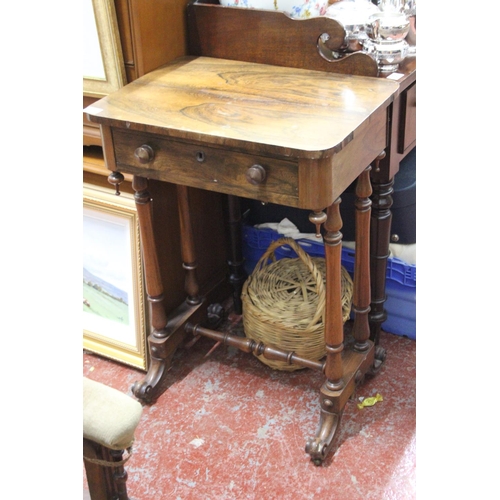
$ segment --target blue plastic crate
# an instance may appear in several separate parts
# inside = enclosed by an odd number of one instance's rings
[[[280,234],[274,230],[269,228],[258,229],[251,226],[243,225],[243,255],[245,259],[245,270],[250,275],[261,256],[262,256],[272,242],[285,236]],[[325,255],[323,243],[307,239],[297,239],[296,242],[310,255],[314,257],[324,257]],[[297,254],[291,247],[285,245],[275,249],[275,256],[277,260],[284,258],[296,258]],[[342,249],[342,259],[344,259],[344,253],[347,259],[348,257],[347,249]]]
[[[313,257],[324,257],[325,253],[324,250],[324,246],[322,242],[316,242],[312,240],[306,239],[298,239],[294,241],[296,241],[304,250],[308,254]],[[290,258],[296,258],[297,256],[296,252],[292,248],[287,245],[284,245],[276,250],[275,254],[277,258],[281,258],[285,257]]]
[[[408,264],[398,258],[392,257],[387,260],[386,283],[386,301],[384,305],[387,313],[387,319],[382,325],[382,329],[387,332],[407,337],[416,340],[416,266]],[[248,274],[252,272],[258,261],[271,243],[284,236],[269,228],[260,229],[244,225],[243,230],[243,254],[245,258],[245,269]],[[324,257],[324,247],[322,243],[307,239],[296,240],[309,255],[314,256]],[[352,277],[354,273],[354,266],[355,250],[342,248],[342,264]],[[296,253],[288,246],[282,246],[274,252],[277,259],[287,257],[292,258],[296,257]]]
[[[382,329],[387,332],[407,337],[416,341],[416,288],[409,286],[403,286],[398,282],[390,279],[386,279],[386,301],[384,305],[387,315],[387,319],[382,325]]]
[[[261,256],[262,256],[272,242],[282,237],[283,236],[273,230],[268,228],[258,229],[244,224],[242,233],[243,255],[245,262],[244,266],[247,273],[249,276],[251,274]]]
[[[386,280],[386,301],[384,305],[387,315],[387,319],[382,325],[382,329],[387,332],[407,337],[416,340],[416,266],[408,264],[400,259],[393,257],[387,259]],[[342,255],[342,264],[353,277],[354,271],[354,263],[355,251],[350,249],[344,249]]]
[[[400,259],[395,257],[390,257],[387,261],[386,280],[394,282],[403,286],[404,287],[416,288],[416,266],[408,264]],[[354,269],[355,251],[351,249],[343,249],[342,256],[342,264],[351,275],[354,273]]]

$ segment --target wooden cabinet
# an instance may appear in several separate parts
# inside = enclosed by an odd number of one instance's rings
[[[127,80],[128,83],[177,57],[187,53],[187,44],[185,11],[188,0],[115,0],[115,4]],[[83,142],[84,146],[102,145],[99,129],[83,116]],[[99,99],[83,96],[83,109]]]

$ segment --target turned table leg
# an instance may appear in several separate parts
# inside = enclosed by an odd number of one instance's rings
[[[373,192],[369,173],[372,167],[368,167],[359,177],[356,190],[356,241],[355,264],[355,282],[353,300],[353,310],[355,314],[353,329],[353,335],[355,339],[354,349],[361,351],[368,349],[370,344],[367,340],[371,337],[372,342],[376,343],[372,335],[374,328],[378,328],[377,341],[380,330],[379,315],[376,313],[372,315],[374,304],[382,304],[382,313],[385,299],[385,267],[381,268],[379,259],[377,259],[377,266],[375,270],[379,273],[383,270],[383,278],[376,273],[374,277],[372,246],[375,236],[370,232],[371,222],[372,202],[369,198]],[[381,367],[386,357],[386,350],[377,345],[374,354],[374,361],[368,372],[371,376],[376,374]],[[373,300],[372,295],[374,289],[382,297],[384,301]]]
[[[157,248],[154,236],[152,218],[151,197],[147,187],[147,180],[138,176],[134,176],[133,184],[140,228],[142,253],[145,271],[145,280],[147,297],[150,304],[152,333],[148,337],[150,356],[150,366],[145,379],[133,385],[132,390],[135,396],[147,403],[152,402],[162,391],[161,384],[170,366],[173,355],[184,338],[184,326],[188,319],[198,316],[203,300],[199,292],[199,286],[196,275],[197,262],[195,254],[193,232],[189,205],[188,188],[184,186],[177,186],[177,190],[181,235],[181,250],[184,268],[186,273],[185,282],[186,300],[167,318],[163,302],[163,289],[158,259]]]
[[[156,245],[153,229],[151,196],[148,190],[148,183],[146,179],[138,176],[134,176],[132,186],[135,192],[135,201],[138,215],[145,280],[146,293],[150,308],[150,320],[152,331],[148,338],[150,358],[150,365],[146,378],[141,382],[135,382],[132,388],[134,395],[138,398],[148,403],[153,398],[154,390],[167,371],[168,358],[171,353],[167,347],[165,327],[167,323],[167,318],[163,302],[164,298]]]
[[[340,214],[340,197],[327,209],[327,216],[324,225],[326,232],[324,236],[326,269],[325,333],[325,340],[327,355],[325,370],[326,379],[320,391],[320,397],[321,407],[319,428],[315,438],[309,440],[306,445],[306,450],[316,464],[320,464],[325,458],[332,446],[342,415],[344,405],[338,406],[338,395],[344,387],[343,374],[342,352],[344,348],[343,321],[342,317],[341,264],[342,234],[340,230],[342,226],[342,220]]]
[[[384,152],[376,159],[372,182],[373,189],[372,202],[372,211],[370,237],[371,243],[371,297],[370,327],[371,333],[370,338],[378,345],[382,323],[386,320],[387,316],[384,306],[386,299],[385,287],[386,283],[387,260],[389,256],[389,249],[392,215],[391,210],[394,179],[385,180],[381,174],[379,165],[385,156]]]
[[[358,178],[356,190],[355,214],[356,228],[356,253],[354,275],[353,305],[354,317],[353,334],[355,342],[353,348],[344,350],[344,334],[342,313],[341,264],[342,235],[340,231],[342,224],[339,208],[340,197],[327,210],[327,215],[324,227],[326,231],[324,236],[326,268],[325,340],[327,355],[325,370],[326,379],[320,391],[320,424],[315,438],[309,440],[305,448],[316,465],[320,465],[333,446],[346,403],[354,395],[357,385],[362,382],[366,373],[372,373],[375,362],[375,345],[370,339],[370,328],[368,318],[370,310],[370,222],[371,203],[370,198],[372,190],[370,180],[370,166]],[[315,212],[314,219],[320,222],[319,212]]]
[[[196,259],[191,216],[189,205],[188,188],[185,186],[177,185],[177,190],[180,224],[181,247],[183,262],[183,267],[186,272],[185,285],[185,289],[187,296],[186,300],[188,304],[195,305],[201,303],[201,298],[199,294],[199,286],[196,275],[196,270],[197,266]]]
[[[342,389],[343,385],[342,377],[343,373],[341,356],[344,346],[342,309],[341,268],[342,235],[340,231],[342,224],[340,213],[340,197],[327,209],[327,217],[325,224],[326,233],[324,237],[325,249],[326,273],[325,332],[325,339],[327,354],[325,374],[327,379],[324,385],[326,389],[335,391]]]
[[[355,240],[356,244],[354,274],[355,276],[355,284],[353,292],[353,301],[352,308],[355,314],[353,329],[353,335],[355,340],[355,344],[354,348],[359,351],[366,351],[369,347],[368,340],[370,336],[370,328],[368,319],[368,315],[370,311],[370,260],[369,256],[370,248],[370,223],[371,207],[372,203],[369,197],[372,193],[372,189],[370,181],[370,166],[359,176],[356,188],[355,215]]]
[[[242,248],[241,235],[242,226],[241,217],[240,199],[236,196],[228,195],[228,218],[229,228],[230,250],[230,256],[228,262],[230,272],[229,281],[232,286],[233,292],[234,313],[242,315],[242,305],[241,296],[243,285],[247,277],[244,268],[244,261]]]

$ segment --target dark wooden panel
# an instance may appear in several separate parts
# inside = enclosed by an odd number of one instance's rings
[[[398,152],[405,155],[409,150],[415,146],[416,142],[416,83],[415,83],[405,91],[401,96],[402,102],[402,113],[401,126],[400,128],[402,135],[399,142]]]
[[[187,54],[186,27],[185,11],[188,0],[129,0],[129,7],[131,15],[131,30],[134,49],[134,59],[137,75],[139,77],[175,58]]]
[[[333,19],[322,17],[307,19],[292,19],[282,12],[224,7],[216,5],[193,3],[188,6],[189,54],[258,63],[356,75],[377,76],[378,72],[377,64],[370,56],[360,53],[351,54],[331,62],[322,57],[318,50],[318,41],[322,34],[328,34],[329,39],[325,44],[327,50],[337,50],[344,42],[345,31],[341,25]]]

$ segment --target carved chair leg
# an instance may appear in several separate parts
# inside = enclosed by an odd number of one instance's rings
[[[109,498],[113,498],[114,492],[112,481],[110,477],[110,470],[98,464],[97,461],[109,460],[109,456],[105,456],[104,451],[102,446],[87,439],[83,439],[83,455],[88,458],[84,460],[85,469],[90,496],[92,500],[108,500]]]
[[[84,460],[88,486],[91,500],[130,500],[128,494],[126,484],[128,476],[127,472],[121,463],[123,460],[124,450],[112,450],[86,439],[83,439],[83,445],[85,460]],[[112,463],[118,463],[114,467]]]

